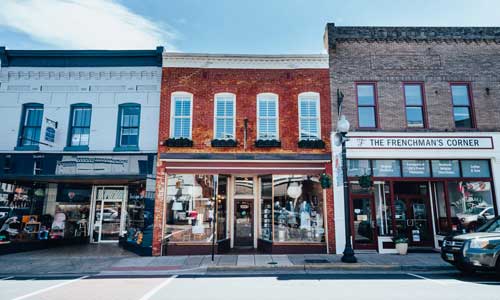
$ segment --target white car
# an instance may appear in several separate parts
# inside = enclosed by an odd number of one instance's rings
[[[490,206],[477,206],[467,210],[463,213],[457,213],[457,217],[465,228],[470,231],[475,231],[475,229],[495,217],[494,208]]]

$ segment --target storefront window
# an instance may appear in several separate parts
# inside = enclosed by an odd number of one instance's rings
[[[154,208],[154,199],[149,198],[144,185],[129,185],[128,190],[127,216],[126,220],[127,242],[143,246],[151,246],[152,240],[152,236]]]
[[[433,185],[433,196],[435,200],[436,211],[437,213],[437,222],[436,226],[438,234],[445,234],[450,233],[451,227],[448,221],[447,214],[446,201],[444,187],[444,182],[435,182]]]
[[[64,184],[58,184],[58,188],[56,202],[56,206],[51,233],[52,238],[86,237],[90,234],[87,232],[90,210],[90,203],[92,191],[92,185]]]
[[[172,242],[207,242],[211,241],[212,235],[212,221],[214,217],[214,205],[213,176],[209,175],[202,175],[185,174],[181,175],[169,175],[167,183],[167,222],[165,230],[166,237]]]
[[[288,176],[273,176],[274,198],[274,242],[320,242],[324,241],[324,224],[323,201],[323,192],[318,177],[294,175]]]
[[[451,215],[453,223],[456,224],[467,231],[473,231],[479,226],[483,224],[487,221],[495,217],[493,205],[493,199],[491,186],[491,182],[479,181],[453,181],[448,183],[448,190],[450,205]]]
[[[393,235],[392,224],[392,217],[391,202],[390,187],[389,182],[377,182],[374,186],[376,213],[376,217],[378,230],[378,234],[381,236]]]
[[[29,186],[8,184],[9,183],[1,183],[0,196],[0,243],[6,243],[14,241],[22,241],[44,239],[48,239],[48,229],[52,220],[43,215],[43,204],[46,190],[44,185],[33,185]]]
[[[261,215],[261,223],[260,238],[266,240],[272,240],[272,187],[273,189],[272,180],[272,176],[270,175],[268,176],[264,176],[260,178],[261,186],[261,195],[260,199]]]

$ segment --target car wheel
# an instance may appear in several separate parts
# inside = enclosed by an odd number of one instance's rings
[[[477,271],[472,268],[468,266],[461,264],[457,264],[456,267],[462,274],[467,275],[471,275],[475,273]]]

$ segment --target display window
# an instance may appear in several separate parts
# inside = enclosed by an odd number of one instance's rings
[[[128,199],[126,213],[126,222],[125,229],[127,233],[127,242],[130,243],[146,247],[151,246],[152,242],[152,234],[154,218],[154,193],[150,194],[146,192],[145,184],[134,184],[128,186]]]
[[[318,177],[312,176],[293,175],[283,176],[275,175],[273,178],[274,231],[273,236],[275,242],[324,242],[324,223],[323,192]]]
[[[259,239],[260,238],[264,240],[272,241],[272,233],[273,215],[272,217],[273,206],[272,202],[273,198],[273,180],[271,175],[266,176],[262,176],[260,179],[261,193],[260,199],[261,215],[261,227]]]
[[[212,221],[214,217],[214,209],[215,205],[214,196],[214,176],[210,175],[179,174],[173,174],[168,176],[167,183],[167,205],[165,233],[167,239],[172,242],[210,242],[212,238]]]
[[[58,185],[58,189],[56,199],[56,205],[54,217],[54,221],[51,228],[51,239],[60,239],[74,237],[89,237],[88,226],[90,211],[90,203],[92,191],[92,185],[72,184],[67,184],[63,183]]]

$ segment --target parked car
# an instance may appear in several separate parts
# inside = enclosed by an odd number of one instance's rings
[[[441,256],[443,260],[455,266],[461,271],[465,273],[471,273],[478,270],[496,271],[500,276],[500,217],[496,217],[480,227],[476,232],[447,237],[443,241],[441,249]]]

